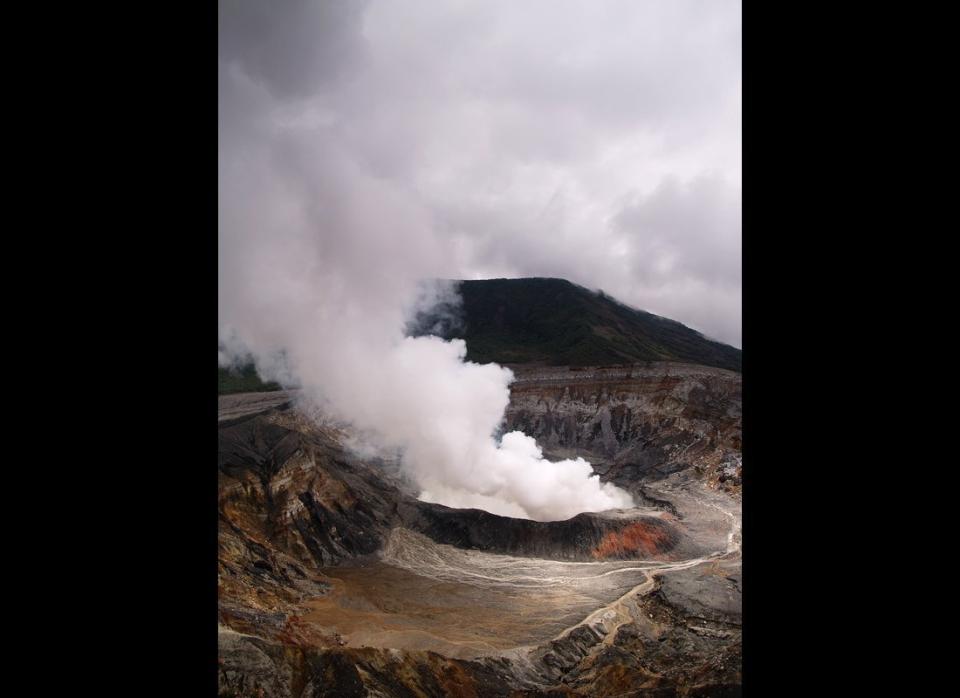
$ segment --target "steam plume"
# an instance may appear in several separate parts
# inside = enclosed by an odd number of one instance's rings
[[[580,512],[632,506],[631,496],[611,485],[601,483],[583,459],[548,462],[533,439],[515,431],[495,440],[508,401],[511,372],[501,366],[465,363],[465,343],[430,337],[407,338],[403,330],[413,313],[451,291],[440,283],[424,298],[422,278],[450,277],[462,252],[441,229],[417,191],[400,180],[386,177],[332,123],[327,96],[350,69],[337,61],[363,47],[340,41],[306,83],[277,60],[275,52],[221,38],[219,172],[219,305],[221,364],[238,355],[252,355],[263,378],[301,386],[308,397],[362,430],[375,433],[383,444],[401,449],[404,466],[423,489],[422,497],[453,506],[479,506],[495,513],[545,520],[565,519]],[[360,3],[305,4],[312,12],[335,14],[312,26],[353,26],[364,6]],[[325,37],[312,35],[300,48],[305,51]],[[294,25],[274,30],[300,37]],[[256,14],[255,4],[236,3]]]

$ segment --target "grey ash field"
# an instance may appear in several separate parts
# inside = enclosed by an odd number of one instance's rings
[[[650,335],[617,308],[603,317],[580,310],[590,331],[573,330],[555,341],[544,330],[537,345],[511,340],[513,357],[529,355],[526,363],[507,362],[516,375],[504,426],[533,435],[550,458],[584,456],[601,478],[630,491],[638,505],[635,509],[583,513],[566,521],[536,522],[420,502],[394,461],[360,456],[350,448],[351,430],[301,405],[297,391],[233,393],[219,397],[219,677],[222,696],[727,696],[741,693],[741,381],[738,350],[712,343],[680,325],[662,325],[673,338]],[[496,352],[510,334],[510,318],[500,312],[501,338],[475,315],[492,307],[486,301],[467,307],[467,333],[475,331],[480,352]],[[563,343],[566,358],[601,352],[624,352],[620,361],[550,365],[551,349]],[[628,355],[643,348],[687,355],[643,358]],[[522,301],[511,312],[522,315]]]

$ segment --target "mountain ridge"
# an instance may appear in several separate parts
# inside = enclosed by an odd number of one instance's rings
[[[634,308],[602,291],[593,291],[563,279],[542,277],[453,281],[459,293],[460,304],[447,303],[417,315],[407,329],[410,335],[436,334],[446,339],[463,338],[467,345],[467,360],[479,363],[524,364],[583,366],[622,365],[655,361],[678,361],[742,372],[742,350],[709,338],[677,321]]]

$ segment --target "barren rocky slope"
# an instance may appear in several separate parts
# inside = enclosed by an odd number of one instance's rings
[[[512,366],[516,376],[507,413],[506,430],[517,429],[535,437],[546,453],[559,457],[583,455],[601,476],[628,490],[641,491],[644,484],[692,466],[709,481],[736,492],[739,486],[741,435],[741,375],[732,371],[689,364],[653,362],[641,365],[598,368],[535,368]]]
[[[538,523],[419,502],[392,462],[359,457],[348,450],[344,428],[317,422],[298,408],[295,392],[221,396],[219,431],[220,506],[219,613],[221,695],[309,696],[682,695],[737,695],[740,683],[739,479],[740,473],[740,376],[720,369],[665,363],[613,369],[517,368],[506,425],[536,436],[549,454],[587,456],[600,474],[635,493],[641,507],[604,514],[582,514],[566,522]]]

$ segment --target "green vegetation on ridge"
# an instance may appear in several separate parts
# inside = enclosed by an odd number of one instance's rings
[[[257,373],[254,365],[251,363],[238,368],[228,368],[218,367],[219,378],[218,395],[248,392],[266,392],[280,390],[281,386],[274,382],[264,382]]]
[[[622,364],[652,361],[680,361],[741,371],[743,351],[710,339],[678,322],[629,307],[601,293],[596,293],[561,279],[542,278],[465,281],[459,283],[462,306],[460,323],[447,323],[444,338],[461,338],[466,341],[468,360],[480,363],[531,363],[579,366]],[[417,319],[416,328],[433,327],[440,318],[426,316]]]

